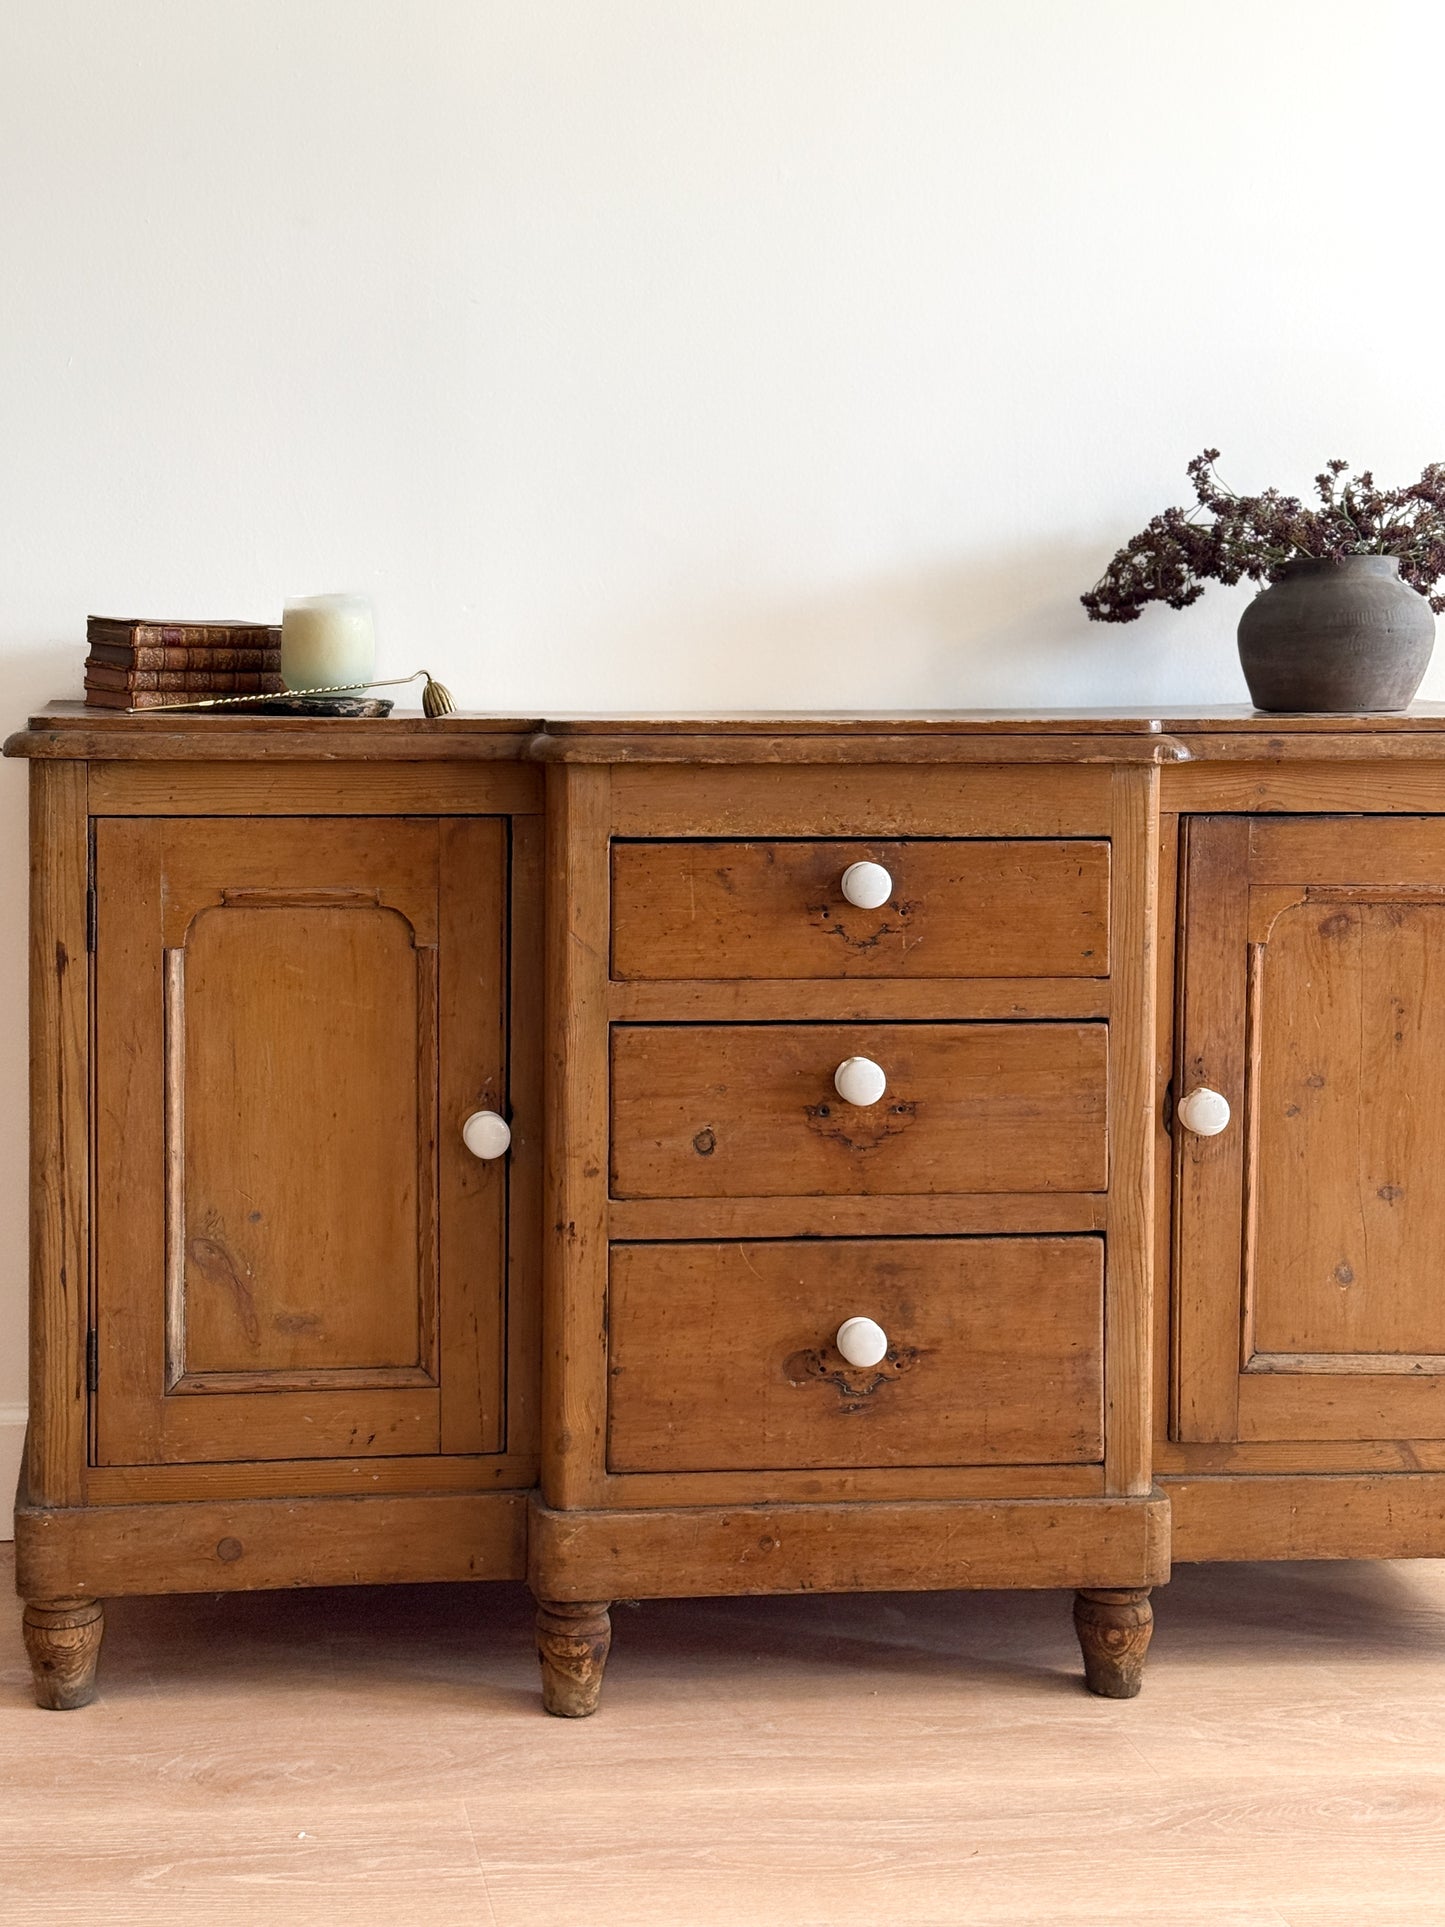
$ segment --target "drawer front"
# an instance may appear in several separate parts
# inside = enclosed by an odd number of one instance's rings
[[[1106,1026],[1100,1023],[998,1024],[618,1026],[612,1037],[612,1189],[617,1198],[883,1195],[1102,1190],[1106,1184]],[[855,1055],[877,1062],[888,1079],[883,1099],[867,1108],[845,1103],[834,1087],[834,1071]]]
[[[834,840],[619,842],[613,848],[613,974],[618,979],[969,978],[1103,977],[1108,974],[1109,844],[1101,840],[950,840],[861,843]],[[876,909],[859,908],[845,900],[841,879],[851,865],[865,861],[883,866],[893,883],[888,900]]]
[[[1103,1451],[1103,1243],[1098,1237],[1059,1237],[617,1245],[611,1255],[609,1298],[609,1468],[615,1472],[750,1470],[1095,1463]],[[844,1320],[860,1316],[875,1320],[887,1335],[887,1354],[877,1366],[849,1366],[833,1342]]]

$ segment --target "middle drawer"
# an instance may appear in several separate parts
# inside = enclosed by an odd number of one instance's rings
[[[1094,1023],[622,1025],[612,1032],[612,1194],[616,1199],[1103,1191],[1107,1181],[1107,1025]],[[859,1056],[878,1064],[887,1079],[883,1097],[871,1106],[850,1105],[835,1090],[834,1074],[843,1061]]]

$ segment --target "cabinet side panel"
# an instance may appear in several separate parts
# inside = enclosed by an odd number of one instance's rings
[[[86,764],[35,762],[30,769],[30,985],[31,1352],[27,1482],[34,1502],[57,1507],[80,1502],[86,1455],[85,1347],[89,1315],[88,1029],[89,969],[87,938],[88,841]]]

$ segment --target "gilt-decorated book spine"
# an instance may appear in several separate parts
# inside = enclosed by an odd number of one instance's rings
[[[126,671],[99,665],[86,665],[85,686],[89,690],[198,694],[282,693],[285,686],[279,673],[255,671],[170,670]]]
[[[86,664],[135,671],[279,671],[280,647],[185,646],[150,644],[125,645],[92,643]]]
[[[252,622],[205,623],[91,616],[87,622],[87,641],[89,646],[163,647],[207,650],[249,648],[279,649],[281,634],[279,626]]]

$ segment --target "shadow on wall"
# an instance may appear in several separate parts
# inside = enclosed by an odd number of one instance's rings
[[[82,700],[83,694],[83,666],[86,650],[83,622],[77,637],[39,645],[7,647],[0,656],[0,740],[24,726],[26,719],[54,699]]]
[[[0,1160],[0,1541],[12,1537],[11,1502],[19,1467],[25,1425],[28,1177],[28,1103],[27,986],[28,922],[27,765],[22,761],[0,762],[0,902],[6,914],[0,921]],[[10,735],[59,688],[80,692],[79,654],[71,644],[44,648],[12,649],[0,658],[0,738]]]
[[[1212,587],[1202,601],[1182,613],[1155,606],[1133,625],[1090,624],[1078,601],[1108,558],[1108,543],[1077,541],[1017,547],[848,581],[832,577],[807,594],[791,584],[771,595],[756,561],[729,582],[719,562],[705,584],[691,568],[685,584],[660,577],[635,609],[602,602],[552,626],[540,615],[528,649],[495,631],[482,652],[469,642],[429,649],[429,665],[466,705],[513,713],[864,710],[1108,707],[1247,702],[1234,639],[1238,616],[1254,589]],[[84,625],[69,640],[12,648],[0,656],[0,723],[7,734],[52,698],[83,698]]]
[[[640,691],[638,708],[864,709],[1125,706],[1171,701],[1224,702],[1247,701],[1233,639],[1240,608],[1253,590],[1218,591],[1185,613],[1156,607],[1131,626],[1090,624],[1078,602],[1101,568],[1101,545],[1079,542],[1021,546],[1009,553],[830,586],[812,596],[767,601],[746,590],[721,589],[701,605],[694,594],[658,602],[614,630],[595,658],[612,672],[583,692],[572,683],[568,707],[626,708],[619,680]]]

